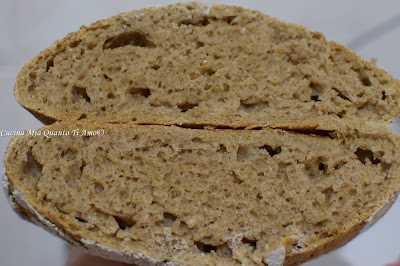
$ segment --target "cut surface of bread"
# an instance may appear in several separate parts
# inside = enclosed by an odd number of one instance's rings
[[[247,130],[203,130],[177,127],[98,123],[83,120],[79,122],[62,122],[41,128],[41,136],[22,136],[14,138],[9,145],[5,158],[10,194],[26,216],[39,216],[32,219],[49,221],[69,239],[84,246],[94,242],[99,244],[98,254],[107,256],[109,250],[122,255],[116,259],[132,262],[143,262],[143,258],[149,262],[214,265],[260,265],[297,264],[342,245],[355,236],[372,218],[385,212],[397,194],[400,184],[398,143],[394,136],[323,136],[284,131],[277,129]],[[72,136],[78,130],[80,136]]]
[[[46,124],[56,123],[12,140],[7,148],[5,185],[14,208],[22,217],[42,226],[73,244],[84,247],[94,254],[131,263],[164,265],[291,265],[298,264],[343,245],[385,213],[396,197],[400,187],[399,142],[387,126],[400,114],[400,83],[372,62],[367,62],[345,47],[333,42],[327,42],[322,34],[310,31],[300,26],[285,23],[258,12],[234,6],[216,5],[209,7],[197,2],[127,12],[86,26],[58,41],[28,62],[19,73],[14,92],[19,103]]]
[[[366,62],[347,48],[333,42],[327,42],[321,33],[311,32],[300,26],[284,23],[258,12],[232,6],[217,5],[209,7],[195,2],[128,12],[95,23],[67,36],[39,54],[23,67],[18,77],[15,89],[15,95],[19,103],[47,124],[58,120],[88,118],[122,122],[131,121],[138,124],[187,125],[208,125],[235,128],[265,126],[287,128],[315,128],[331,130],[345,124],[352,125],[365,122],[390,123],[399,115],[400,84],[372,62]]]

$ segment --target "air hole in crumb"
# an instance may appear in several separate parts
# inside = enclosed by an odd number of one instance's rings
[[[86,165],[86,161],[84,160],[82,160],[82,164],[81,164],[80,169],[81,175],[83,171],[83,170]]]
[[[226,147],[222,144],[220,144],[219,149],[216,151],[219,153],[226,153],[227,151]]]
[[[216,252],[218,256],[226,258],[232,258],[232,251],[230,247],[226,244],[221,245],[217,246],[217,250]]]
[[[115,95],[111,92],[110,91],[107,95],[107,99],[114,99],[115,97]]]
[[[336,115],[340,118],[342,118],[345,114],[346,116],[346,111],[344,110],[340,112]]]
[[[212,245],[205,244],[199,241],[195,241],[195,244],[199,250],[205,253],[209,253],[213,251],[215,252],[217,251],[217,247]]]
[[[203,140],[202,139],[198,137],[194,137],[193,139],[192,137],[192,142],[197,143],[203,143]]]
[[[105,73],[103,76],[105,80],[110,82],[111,80],[112,82],[112,78],[108,77]]]
[[[326,201],[329,201],[333,192],[333,188],[332,187],[328,187],[321,191],[325,196]]]
[[[67,159],[65,160],[70,161],[76,158],[76,155],[77,151],[72,150],[69,148],[67,148],[67,149],[61,152],[61,157]]]
[[[100,183],[99,182],[95,182],[95,190],[97,194],[99,194],[104,190],[104,186]]]
[[[326,232],[323,232],[320,236],[320,238],[330,238],[334,236],[334,234]]]
[[[223,21],[227,23],[228,24],[232,25],[235,23],[233,23],[235,20],[237,16],[227,16],[223,18]]]
[[[145,34],[137,32],[130,32],[128,33],[123,33],[119,35],[110,38],[105,41],[103,45],[103,50],[110,49],[115,49],[120,47],[129,46],[127,45],[134,46],[150,48],[151,48],[155,47],[154,43],[149,40],[148,39],[145,35]]]
[[[106,111],[106,107],[104,105],[102,108],[101,106],[101,111]]]
[[[351,102],[351,100],[347,97],[340,91],[336,88],[333,87],[332,89],[336,92],[338,96],[344,100]]]
[[[72,93],[77,100],[83,99],[87,102],[90,103],[91,100],[87,93],[87,92],[86,88],[80,87],[74,85],[72,88]]]
[[[232,172],[231,175],[233,179],[233,183],[239,184],[243,183],[243,180],[239,178],[239,176],[234,172]]]
[[[182,104],[178,104],[178,108],[182,110],[180,111],[184,113],[187,112],[189,110],[190,110],[198,106],[200,104],[196,103],[180,103]]]
[[[322,92],[322,86],[318,83],[314,82],[310,82],[310,84],[309,86],[311,90],[311,100],[316,101],[321,101],[319,97]]]
[[[272,157],[280,153],[281,151],[281,147],[279,146],[274,149],[270,146],[269,145],[266,145],[259,147],[259,149],[263,149],[267,150],[270,156]]]
[[[343,163],[339,163],[334,166],[334,169],[337,170],[338,170],[343,167],[346,163],[345,162]]]
[[[376,165],[380,163],[380,160],[376,158],[374,158],[374,155],[372,151],[364,149],[358,148],[357,147],[357,151],[355,153],[357,156],[358,160],[362,162],[364,164],[366,164],[367,160],[368,159],[372,164]]]
[[[87,221],[82,218],[78,217],[75,217],[75,219],[82,223],[87,223]]]
[[[87,46],[89,50],[93,50],[95,47],[96,49],[97,43],[93,42],[91,42],[87,44]]]
[[[384,91],[383,90],[381,99],[384,100],[386,99],[386,95]]]
[[[247,112],[259,112],[269,107],[270,107],[269,102],[268,101],[264,101],[253,103],[248,103],[245,101],[241,100],[239,109],[244,111]]]
[[[237,160],[239,161],[243,160],[246,156],[247,151],[247,147],[241,146],[240,145],[237,151]]]
[[[296,243],[292,245],[293,248],[297,250],[301,250],[304,248],[301,246],[297,243]]]
[[[289,222],[285,224],[282,224],[282,227],[285,228],[289,226],[293,225],[293,222]]]
[[[384,162],[381,162],[381,171],[382,173],[387,175],[387,174],[389,171],[391,167],[391,165]]]
[[[318,167],[319,171],[320,171],[325,174],[327,170],[327,168],[325,164],[321,162],[322,163],[319,163]]]
[[[368,87],[372,85],[372,84],[369,78],[367,77],[363,77],[359,80],[361,81],[363,85]]]
[[[349,194],[353,196],[357,194],[357,190],[353,188],[351,189],[350,189],[349,193],[351,193]]]
[[[205,43],[204,45],[204,42],[200,41],[196,41],[196,48],[198,49],[202,47],[204,47]]]
[[[179,22],[179,24],[177,25],[181,26],[183,25],[190,26],[190,25],[199,27],[208,25],[210,23],[207,16],[203,16],[197,20],[186,20]]]
[[[128,90],[128,92],[132,97],[137,98],[148,98],[151,94],[151,93],[150,89],[146,88],[142,88],[136,87],[138,88],[132,88]]]
[[[36,87],[36,81],[35,83],[36,77],[37,77],[35,72],[31,72],[29,75],[29,80],[30,84],[28,88],[29,91],[31,91],[35,89]]]
[[[173,223],[177,220],[177,216],[174,215],[170,213],[164,213],[163,216],[164,217],[163,220],[163,225],[167,227],[171,227]]]
[[[27,159],[27,160],[22,169],[23,173],[26,175],[28,175],[34,177],[35,179],[39,179],[42,175],[42,171],[43,167],[42,164],[39,163],[33,155],[31,151],[30,151],[26,153]]]
[[[202,76],[203,75],[213,76],[216,72],[216,71],[210,68],[205,68],[207,69],[202,69],[201,72]]]
[[[78,119],[79,120],[81,120],[88,117],[87,116],[86,114],[82,114]]]
[[[158,65],[153,65],[151,68],[156,71],[157,70],[161,67]]]
[[[118,224],[121,230],[124,230],[128,228],[128,229],[132,227],[136,224],[136,221],[133,220],[128,218],[124,217],[113,216],[116,221]]]
[[[83,40],[78,39],[80,40],[76,40],[72,42],[71,41],[70,47],[73,48],[77,47],[82,41]]]
[[[54,58],[50,58],[46,63],[46,72],[48,72],[51,67],[54,67]]]
[[[243,238],[242,241],[243,243],[248,245],[252,247],[253,248],[253,252],[257,247],[257,242],[256,240],[246,239],[248,238]]]
[[[320,228],[325,227],[329,221],[330,220],[325,219],[325,220],[320,221],[314,224],[315,227]]]
[[[360,81],[363,85],[368,87],[372,85],[372,84],[368,76],[368,74],[365,69],[361,69],[353,67],[352,66],[352,70],[357,73],[358,77]]]

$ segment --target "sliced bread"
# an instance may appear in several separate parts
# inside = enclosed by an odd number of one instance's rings
[[[46,124],[61,121],[13,139],[7,150],[4,183],[14,209],[23,217],[76,245],[85,247],[94,254],[117,260],[144,265],[236,265],[291,265],[298,264],[343,245],[385,213],[394,201],[400,188],[399,149],[398,139],[387,126],[399,115],[400,83],[372,62],[366,62],[348,49],[300,26],[284,23],[255,11],[224,5],[206,6],[197,2],[127,12],[82,28],[50,46],[25,65],[19,73],[14,92],[19,103]]]
[[[35,136],[22,136],[14,138],[9,145],[6,155],[6,185],[15,208],[26,218],[43,226],[74,244],[83,246],[95,254],[118,260],[139,264],[194,265],[263,265],[298,264],[343,245],[384,213],[393,202],[400,186],[399,151],[396,136],[323,136],[285,131],[277,129],[249,130],[201,130],[176,127],[82,122],[55,123],[38,130]]]
[[[47,124],[58,120],[86,118],[123,122],[131,121],[138,124],[185,125],[189,126],[206,125],[235,128],[267,126],[280,128],[333,130],[339,127],[361,125],[365,123],[390,123],[400,114],[400,84],[385,71],[379,68],[372,62],[367,62],[342,45],[332,42],[327,42],[322,34],[309,31],[303,27],[282,22],[256,11],[233,6],[217,5],[209,7],[196,2],[165,7],[156,7],[123,13],[82,28],[50,46],[35,57],[23,67],[16,82],[15,95],[19,103]]]

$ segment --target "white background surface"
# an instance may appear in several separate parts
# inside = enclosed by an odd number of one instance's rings
[[[81,26],[118,13],[151,5],[164,5],[177,1],[139,1],[117,0],[112,1],[94,0],[75,0],[71,1],[49,0],[0,0],[0,130],[29,129],[39,128],[42,124],[18,105],[13,96],[13,88],[16,76],[22,65],[39,52],[47,47],[54,41],[63,37],[69,32],[77,30]],[[303,25],[312,30],[323,32],[326,38],[349,46],[367,60],[373,57],[378,58],[378,65],[383,67],[396,78],[400,78],[400,54],[398,49],[400,41],[400,0],[386,1],[360,0],[354,1],[285,0],[287,1],[204,1],[208,3],[221,3],[234,4],[258,10],[285,21]],[[63,265],[65,258],[65,243],[41,229],[20,219],[12,211],[3,192],[0,192],[0,265],[9,266],[17,266],[28,265],[32,266]],[[385,216],[372,228],[356,238],[344,247],[305,264],[307,266],[359,265],[368,266],[383,265],[400,259],[400,202],[399,199]],[[9,138],[0,136],[0,160],[3,161],[4,154]],[[392,126],[397,134],[400,134],[400,122],[396,121]],[[1,172],[5,167],[1,165]]]

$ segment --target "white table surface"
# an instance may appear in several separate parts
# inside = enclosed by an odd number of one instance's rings
[[[18,105],[13,96],[13,88],[16,76],[22,65],[40,51],[47,47],[54,41],[63,37],[68,33],[76,30],[82,25],[128,10],[141,8],[150,5],[166,5],[177,1],[140,1],[118,0],[111,1],[97,0],[72,0],[68,1],[52,0],[0,0],[0,130],[10,130],[35,129],[41,127],[41,123]],[[400,78],[400,54],[398,49],[400,41],[400,0],[386,1],[361,0],[353,1],[321,1],[315,0],[253,1],[204,1],[208,3],[219,3],[234,4],[258,10],[285,21],[303,25],[312,30],[322,32],[328,40],[334,40],[350,47],[367,60],[373,57],[378,59],[378,65],[383,67],[396,78]],[[22,220],[12,211],[3,192],[0,192],[0,265],[9,266],[17,266],[28,265],[32,266],[63,265],[65,258],[65,243],[36,226]],[[400,203],[399,198],[389,212],[370,229],[357,237],[342,248],[304,264],[308,266],[326,265],[365,266],[383,265],[400,259]],[[6,146],[9,141],[9,137],[0,137],[0,161],[3,162]],[[400,120],[391,125],[396,133],[400,135]],[[2,164],[0,170],[5,171]]]

